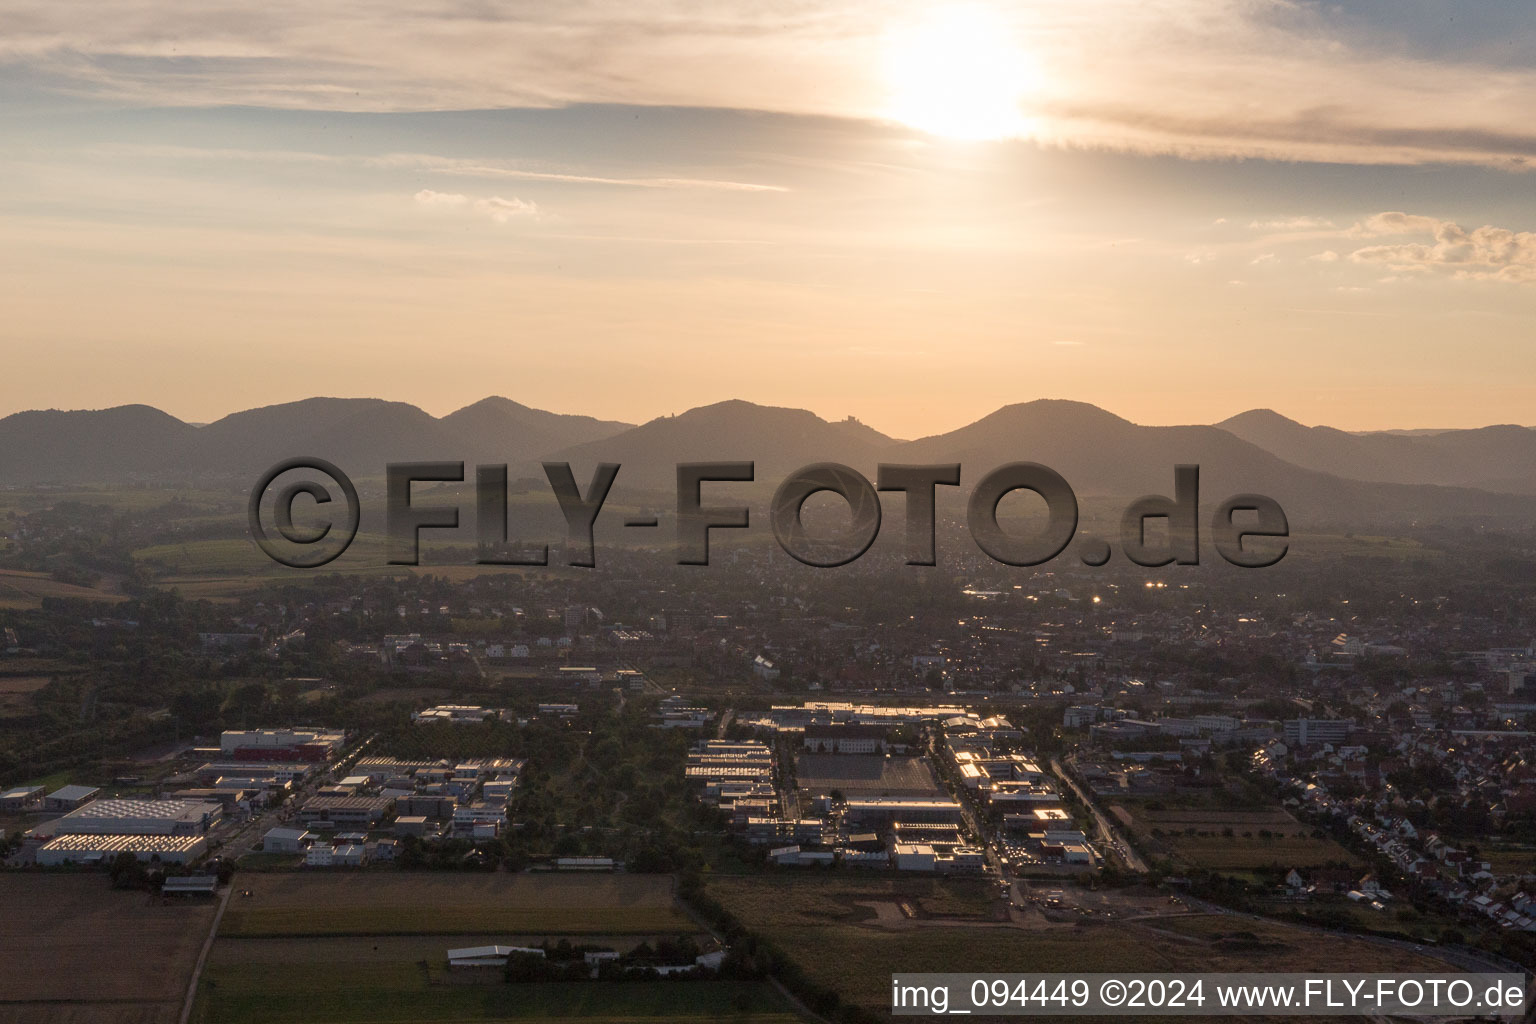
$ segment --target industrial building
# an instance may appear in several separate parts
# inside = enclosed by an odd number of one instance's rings
[[[105,799],[92,801],[48,824],[54,835],[82,835],[127,836],[131,835],[194,836],[200,835],[221,818],[223,809],[219,803],[170,800]]]
[[[873,754],[881,751],[888,730],[882,725],[868,725],[848,724],[844,725],[806,725],[803,736],[803,749],[813,752],[853,754]]]
[[[438,723],[457,724],[479,724],[497,719],[503,716],[502,709],[477,706],[451,705],[439,705],[413,713],[412,718],[417,725],[424,725]]]
[[[0,812],[15,813],[41,809],[44,796],[44,788],[39,786],[19,786],[0,794]]]
[[[305,865],[311,867],[360,867],[365,865],[369,859],[366,847],[360,843],[338,843],[334,846],[327,843],[316,843],[309,848],[306,854]]]
[[[217,894],[218,878],[214,875],[191,875],[187,876],[170,876],[165,878],[162,887],[162,895],[200,895],[213,896]]]
[[[240,761],[285,761],[314,762],[325,761],[344,746],[345,734],[338,730],[304,727],[289,729],[230,730],[221,733],[220,756]]]
[[[963,822],[961,805],[955,800],[894,797],[881,797],[849,800],[845,806],[845,820],[851,824],[857,824],[867,827],[886,827],[898,821],[909,823],[959,824]]]
[[[542,958],[546,955],[544,949],[533,947],[518,947],[499,945],[472,947],[447,950],[447,956],[450,967],[504,967],[512,954],[529,955]]]
[[[262,851],[272,853],[300,853],[307,849],[314,839],[313,834],[304,829],[272,828],[264,836],[262,842]]]
[[[57,836],[36,850],[36,861],[39,866],[84,865],[110,862],[123,852],[132,852],[140,861],[182,864],[188,864],[207,853],[207,841],[205,836],[145,835],[102,835],[76,834]]]
[[[44,801],[44,809],[49,810],[68,811],[76,809],[95,798],[100,792],[99,788],[80,785],[67,785],[47,795]]]
[[[348,796],[317,796],[306,801],[299,811],[299,821],[307,827],[327,824],[370,828],[377,825],[393,804],[392,800],[382,797]]]

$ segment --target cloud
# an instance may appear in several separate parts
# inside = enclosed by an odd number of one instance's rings
[[[414,202],[421,206],[440,209],[466,209],[487,217],[495,222],[504,224],[518,219],[529,219],[537,217],[540,211],[536,203],[515,198],[508,199],[498,196],[475,199],[462,194],[437,192],[429,189],[422,189],[413,195]]]
[[[372,166],[389,167],[414,166],[442,174],[472,177],[505,178],[559,183],[659,189],[693,189],[754,192],[789,192],[789,188],[778,185],[726,180],[677,177],[610,177],[558,172],[537,171],[480,161],[471,161],[420,154],[392,154],[387,156],[368,158],[364,161]]]
[[[895,95],[924,85],[887,77],[889,42],[920,21],[929,6],[913,0],[777,0],[769,4],[730,0],[704,5],[682,0],[574,0],[559,4],[489,4],[474,0],[376,0],[364,6],[278,0],[256,5],[225,0],[119,0],[108,18],[80,18],[76,7],[51,0],[8,0],[0,46],[0,72],[26,88],[142,105],[238,105],[327,110],[416,111],[559,106],[580,103],[723,107],[874,120],[889,119]],[[1470,163],[1509,168],[1536,167],[1536,68],[1488,38],[1480,48],[1434,42],[1444,19],[1409,10],[1363,31],[1331,4],[1278,0],[1077,0],[1071,3],[996,3],[999,45],[1035,70],[1022,104],[1029,132],[1047,144],[1171,154],[1192,158],[1252,157],[1366,163]],[[1536,34],[1536,7],[1508,3],[1505,43]],[[1420,30],[1422,48],[1407,55],[1396,44],[1403,21]],[[1479,19],[1475,6],[1458,12],[1457,26]]]
[[[1451,221],[1400,212],[1384,212],[1357,223],[1349,232],[1359,237],[1392,237],[1421,236],[1427,240],[1383,243],[1359,248],[1350,253],[1350,260],[1358,264],[1385,265],[1397,275],[1438,273],[1465,280],[1489,280],[1526,284],[1536,283],[1536,232],[1518,231],[1489,225],[1468,229]]]
[[[470,202],[469,197],[461,194],[443,193],[428,189],[423,189],[414,194],[414,201],[418,204],[433,207],[461,207],[466,205]]]
[[[1356,223],[1350,230],[1350,234],[1359,237],[1421,233],[1433,233],[1444,223],[1436,218],[1393,211],[1376,214]]]
[[[1325,218],[1306,216],[1297,216],[1264,220],[1254,220],[1248,225],[1250,229],[1287,231],[1329,229],[1335,226],[1333,222]]]
[[[515,219],[536,217],[539,211],[535,203],[521,200],[516,198],[508,199],[496,196],[478,200],[474,204],[476,210],[486,215],[498,223],[506,223]]]
[[[1277,263],[1279,258],[1273,253],[1265,253],[1257,256],[1250,261],[1250,265],[1259,266]]]
[[[1339,261],[1341,257],[1338,252],[1331,250],[1327,250],[1308,257],[1309,261],[1329,263]]]

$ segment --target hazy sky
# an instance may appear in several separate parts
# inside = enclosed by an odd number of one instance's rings
[[[147,402],[189,420],[317,394],[399,398],[439,415],[493,393],[545,408],[639,421],[732,396],[860,419],[901,437],[952,429],[1006,403],[1050,396],[1088,400],[1143,423],[1209,422],[1258,405],[1350,429],[1536,422],[1536,5],[1512,0],[1088,0],[1002,3],[568,2],[539,5],[470,0],[352,3],[123,2],[92,5],[0,0],[0,339],[0,411]]]

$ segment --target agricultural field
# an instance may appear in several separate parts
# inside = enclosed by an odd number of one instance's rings
[[[1112,814],[1135,832],[1143,847],[1152,855],[1170,857],[1186,866],[1222,871],[1243,871],[1273,866],[1305,868],[1337,863],[1356,865],[1361,861],[1329,837],[1314,837],[1312,827],[1300,822],[1279,806],[1254,810],[1226,810],[1199,808],[1150,809],[1147,805],[1128,802],[1111,806]]]
[[[220,935],[254,937],[426,935],[626,935],[662,935],[697,931],[697,927],[673,902],[670,876],[441,873],[395,873],[246,875],[240,884],[254,895],[232,899],[221,926]]]
[[[876,755],[824,754],[806,753],[796,758],[796,776],[800,789],[806,793],[817,794],[838,790],[848,795],[873,796],[881,795],[924,796],[937,793],[939,789],[926,758]]]
[[[902,915],[928,919],[945,918],[960,921],[991,921],[1001,919],[1001,902],[995,893],[995,883],[982,878],[949,878],[911,874],[845,874],[829,876],[797,873],[710,880],[707,893],[725,904],[736,916],[759,924],[793,926],[813,921],[856,921],[876,919],[879,911],[869,904],[891,903],[902,909]]]
[[[1495,874],[1519,874],[1536,872],[1536,848],[1495,847],[1484,845],[1480,849],[1480,857],[1490,863]]]
[[[191,1020],[197,1024],[361,1024],[589,1019],[616,1022],[736,1020],[745,1024],[790,1024],[801,1019],[769,984],[745,981],[505,984],[496,971],[450,971],[445,962],[447,949],[485,944],[532,945],[563,934],[578,942],[625,950],[643,941],[699,931],[697,925],[673,906],[670,876],[453,874],[320,876],[242,874],[239,883],[255,895],[233,898],[202,977]]]
[[[84,600],[116,603],[128,600],[124,595],[97,588],[59,582],[46,573],[0,569],[0,608],[13,609],[39,608],[45,598],[76,598]]]
[[[209,901],[163,901],[141,892],[112,890],[104,874],[29,875],[0,875],[0,947],[7,951],[0,959],[0,1020],[25,1024],[174,1024],[178,1020],[195,963],[213,920],[216,905]]]
[[[1183,914],[1108,922],[1082,921],[1044,927],[997,920],[981,889],[978,900],[952,889],[958,880],[801,875],[791,879],[770,877],[713,879],[707,890],[746,926],[764,936],[813,981],[838,991],[843,999],[876,1010],[889,1005],[890,974],[907,971],[996,972],[1015,971],[1300,971],[1304,970],[1417,971],[1445,969],[1445,965],[1405,948],[1276,923],[1229,916]],[[917,917],[888,912],[892,902],[916,904]],[[924,915],[929,899],[954,912]]]
[[[428,960],[379,959],[369,963],[310,960],[306,942],[290,944],[291,959],[281,963],[212,962],[208,965],[190,1021],[194,1024],[461,1024],[468,1022],[538,1022],[586,1020],[617,1024],[728,1021],[738,1024],[794,1024],[802,1019],[768,983],[732,981],[587,982],[508,984],[496,978],[466,981],[449,977],[446,968],[428,968]],[[431,960],[442,960],[442,947],[433,952]]]
[[[0,718],[26,714],[32,706],[32,695],[47,685],[51,680],[52,676],[0,676]]]
[[[1210,971],[1245,971],[1252,970],[1285,971],[1326,970],[1330,972],[1430,972],[1451,970],[1448,964],[1427,953],[1404,947],[1341,934],[1325,934],[1317,930],[1246,916],[1219,914],[1175,916],[1148,923],[1156,932],[1192,939],[1205,945]],[[1275,967],[1254,967],[1255,958],[1274,957]]]

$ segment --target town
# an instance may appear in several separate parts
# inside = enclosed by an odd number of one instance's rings
[[[156,589],[110,605],[68,597],[6,612],[0,667],[12,740],[4,749],[4,875],[47,902],[26,913],[52,915],[97,891],[150,893],[164,928],[208,932],[206,964],[194,970],[185,941],[167,946],[185,987],[162,998],[200,1020],[240,1020],[314,998],[305,984],[258,994],[255,965],[342,956],[325,975],[346,987],[355,955],[422,965],[412,981],[385,986],[402,1006],[450,1005],[489,985],[502,1000],[604,981],[645,1007],[655,978],[694,983],[692,999],[738,1003],[744,1015],[810,1014],[852,1021],[878,1018],[885,975],[911,964],[1009,963],[1023,955],[1083,964],[1196,967],[1211,955],[1310,964],[1317,951],[1385,969],[1523,970],[1536,952],[1536,658],[1523,591],[1446,582],[1398,555],[1368,579],[1340,565],[1294,558],[1263,577],[1201,569],[1038,570],[1016,577],[978,557],[942,577],[909,576],[894,554],[831,577],[749,544],[701,575],[655,566],[641,549],[613,548],[601,577],[554,566],[471,577],[429,567],[409,574],[312,576],[202,601]],[[13,528],[25,551],[68,543],[70,524],[101,514],[58,506]],[[807,941],[861,966],[850,981],[797,954]]]

